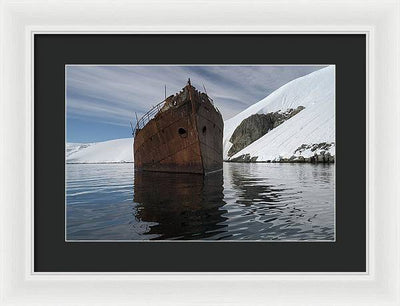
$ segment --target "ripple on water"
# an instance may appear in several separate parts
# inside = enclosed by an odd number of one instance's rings
[[[309,240],[314,241],[334,239],[334,165],[243,163],[224,163],[223,172],[205,176],[198,175],[137,172],[135,176],[132,164],[67,164],[67,240],[155,240],[159,239],[178,240],[245,240],[288,241]]]

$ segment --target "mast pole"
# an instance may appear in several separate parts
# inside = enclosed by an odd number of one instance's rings
[[[206,88],[203,82],[203,87],[205,92],[207,95],[208,97],[208,94],[206,90]]]
[[[135,111],[136,123],[136,127],[139,128],[138,124],[139,122],[138,121],[138,117],[136,112]]]
[[[131,121],[130,120],[130,124],[132,132],[132,136],[134,136],[134,131],[133,126]]]

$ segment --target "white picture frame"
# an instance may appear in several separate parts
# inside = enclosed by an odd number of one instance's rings
[[[319,305],[323,304],[338,305],[400,305],[400,235],[398,223],[400,219],[399,163],[396,157],[400,155],[400,143],[397,139],[400,131],[399,109],[400,93],[400,1],[310,1],[208,1],[135,1],[111,0],[59,2],[34,0],[30,1],[6,0],[1,2],[0,32],[1,83],[0,137],[1,221],[0,304],[5,305],[85,304],[186,305],[202,304],[257,305]],[[342,33],[365,33],[367,37],[367,170],[367,273],[37,273],[33,272],[33,107],[33,59],[32,38],[34,33],[314,33],[319,34]]]

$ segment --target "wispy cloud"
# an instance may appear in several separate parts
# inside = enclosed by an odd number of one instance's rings
[[[189,77],[196,88],[203,91],[203,84],[223,115],[224,119],[228,119],[268,95],[277,88],[294,79],[321,68],[323,66],[67,66],[67,114],[68,118],[85,120],[116,125],[127,126],[137,112],[139,116],[147,111],[151,107],[164,99],[164,85],[167,85],[167,95],[174,94],[184,87]]]

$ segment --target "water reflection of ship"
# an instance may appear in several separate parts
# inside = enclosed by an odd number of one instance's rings
[[[135,209],[135,216],[139,221],[146,222],[155,222],[146,234],[154,235],[159,239],[203,239],[223,233],[226,226],[222,224],[227,218],[222,215],[227,212],[221,207],[226,204],[223,200],[223,179],[222,172],[218,172],[207,176],[201,176],[193,174],[182,174],[151,172],[137,172],[135,173],[134,196],[134,202],[138,203]]]

